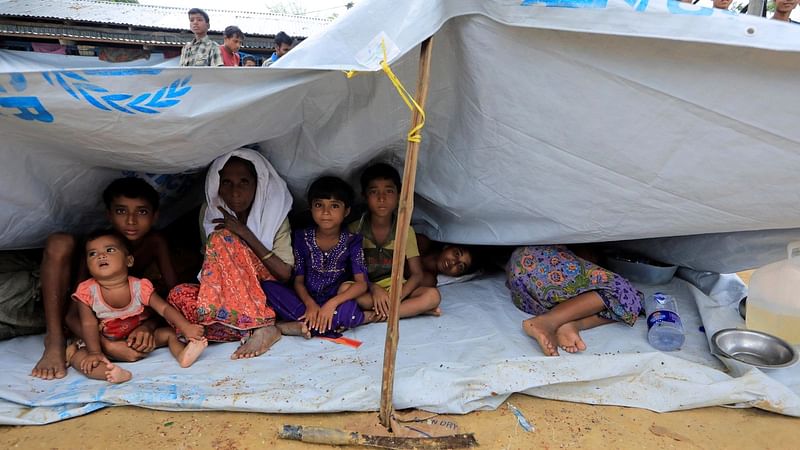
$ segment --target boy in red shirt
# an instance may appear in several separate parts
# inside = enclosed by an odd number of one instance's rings
[[[231,66],[238,67],[240,64],[240,56],[238,52],[242,45],[243,44],[244,36],[241,30],[236,26],[227,26],[223,33],[224,39],[223,43],[220,47],[220,51],[223,60],[224,66]]]

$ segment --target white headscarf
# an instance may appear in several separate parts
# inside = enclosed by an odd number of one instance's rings
[[[292,204],[292,198],[285,182],[278,174],[266,158],[261,154],[252,150],[241,148],[220,157],[213,161],[208,171],[205,185],[207,206],[203,219],[203,227],[207,237],[214,230],[216,225],[212,220],[224,218],[218,207],[222,206],[227,212],[233,213],[219,195],[219,173],[230,157],[235,156],[253,163],[258,176],[255,196],[246,224],[268,250],[272,250],[274,238],[280,226],[287,216]]]

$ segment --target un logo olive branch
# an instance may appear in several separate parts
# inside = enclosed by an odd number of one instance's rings
[[[139,94],[119,93],[112,92],[100,85],[90,81],[89,76],[113,77],[139,75],[152,75],[160,73],[161,69],[95,69],[78,72],[74,71],[62,71],[46,72],[42,74],[46,81],[53,86],[58,85],[79,102],[81,98],[100,110],[109,111],[115,110],[129,114],[143,113],[148,114],[156,114],[161,113],[162,109],[172,107],[180,103],[180,98],[188,93],[192,88],[189,84],[191,76],[176,80],[154,92],[147,92]]]

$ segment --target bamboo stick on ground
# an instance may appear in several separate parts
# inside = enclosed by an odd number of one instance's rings
[[[479,446],[472,433],[432,437],[404,437],[371,435],[342,430],[318,427],[307,427],[296,425],[284,425],[279,434],[279,438],[300,441],[306,443],[329,445],[356,445],[389,449],[407,449],[432,450],[469,448]]]

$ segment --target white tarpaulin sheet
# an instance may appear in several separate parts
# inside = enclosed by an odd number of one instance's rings
[[[129,170],[147,175],[169,201],[191,191],[191,175],[169,175],[202,168],[220,154],[257,141],[299,199],[312,178],[326,172],[351,177],[373,158],[402,159],[410,114],[379,67],[382,38],[394,71],[410,90],[415,85],[418,43],[434,34],[431,82],[417,178],[416,219],[425,223],[417,228],[440,240],[494,244],[589,242],[703,234],[790,229],[800,225],[800,156],[795,89],[800,58],[800,27],[669,1],[576,0],[506,1],[462,0],[366,0],[318,36],[311,37],[269,69],[98,66],[81,59],[62,64],[43,58],[29,65],[11,52],[0,52],[0,250],[38,246],[51,231],[82,231],[102,223],[99,193],[110,180]],[[669,287],[680,293],[689,336],[686,348],[675,355],[653,352],[644,339],[643,323],[630,331],[617,324],[585,333],[592,349],[583,354],[544,359],[518,323],[526,316],[513,307],[499,278],[446,288],[443,317],[403,321],[395,391],[396,406],[455,412],[494,407],[511,391],[576,401],[637,406],[662,411],[739,402],[798,416],[798,385],[755,370],[731,378],[711,356],[691,299],[699,301],[706,328],[734,325],[731,307],[678,282]],[[126,386],[110,386],[71,374],[65,381],[43,382],[27,376],[41,350],[40,337],[0,343],[5,423],[45,423],[113,404],[137,404],[160,408],[295,411],[371,410],[377,408],[384,325],[370,325],[349,334],[366,342],[358,351],[317,340],[284,339],[263,358],[228,363],[232,345],[215,346],[192,368],[178,371],[164,350],[130,368],[137,377]],[[748,264],[727,245],[698,256],[695,245],[684,245],[685,252],[662,259],[690,261],[693,268],[718,271],[737,270]],[[751,247],[753,262],[764,247]],[[362,71],[350,79],[340,70]]]
[[[680,351],[669,353],[656,352],[646,341],[646,322],[640,319],[633,328],[617,323],[581,333],[589,347],[584,353],[545,358],[534,340],[523,333],[519,322],[529,316],[515,308],[509,298],[501,273],[473,281],[443,287],[442,317],[417,317],[401,321],[393,399],[396,408],[418,408],[441,413],[460,413],[497,407],[513,392],[555,399],[587,403],[632,406],[661,412],[727,404],[756,407],[800,417],[800,366],[769,374],[756,370],[729,373],[710,353],[706,337],[721,328],[744,325],[736,310],[738,295],[729,295],[737,289],[716,289],[710,298],[678,278],[659,288],[680,298],[679,309],[686,328],[686,342]],[[44,381],[28,376],[43,346],[40,337],[18,338],[0,344],[0,364],[3,368],[3,381],[0,385],[0,424],[42,424],[78,416],[106,406],[132,405],[171,410],[224,410],[293,413],[351,411],[371,411],[379,409],[385,324],[371,324],[345,333],[363,343],[357,350],[319,339],[285,337],[263,356],[246,360],[229,360],[237,344],[212,344],[192,367],[181,370],[166,349],[160,349],[142,361],[121,365],[134,373],[132,381],[118,385],[88,379],[71,369],[64,380]],[[721,280],[718,286],[734,285],[738,278]],[[656,288],[638,286],[648,295]],[[706,333],[700,330],[702,316]]]
[[[373,158],[402,158],[409,113],[382,72],[362,72],[348,80],[338,69],[376,70],[381,56],[381,38],[395,71],[409,89],[415,85],[418,42],[435,34],[430,92],[417,181],[417,212],[426,232],[439,240],[501,244],[601,241],[798,227],[800,212],[797,208],[800,128],[796,126],[796,68],[800,66],[800,27],[680,3],[612,0],[470,1],[365,1],[319,35],[308,39],[274,66],[287,70],[150,68],[88,69],[11,65],[5,51],[0,76],[0,171],[0,249],[39,246],[49,231],[78,230],[100,223],[98,191],[121,170],[165,174],[203,167],[219,154],[257,141],[299,198],[311,178],[325,171],[349,177]],[[720,255],[712,255],[694,268],[720,270]]]

